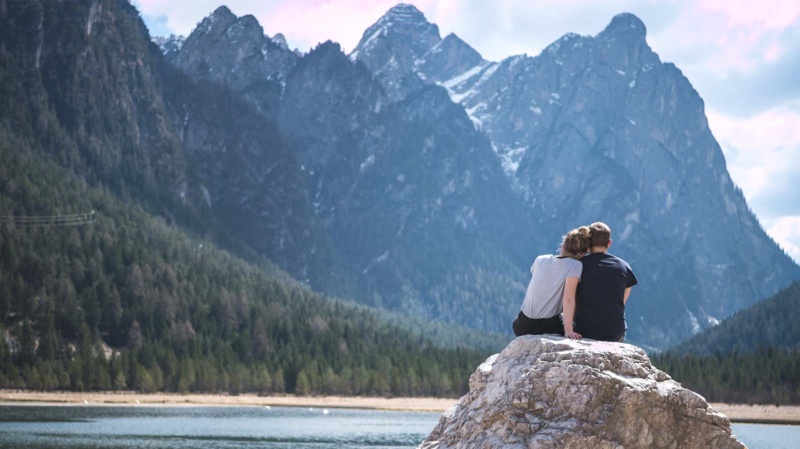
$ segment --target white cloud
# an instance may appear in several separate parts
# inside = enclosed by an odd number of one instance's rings
[[[800,191],[796,180],[800,170],[800,105],[793,103],[776,107],[749,117],[741,118],[728,115],[710,108],[706,111],[710,126],[725,155],[729,171],[733,179],[742,189],[751,207],[763,222],[789,215],[800,214]]]
[[[795,262],[800,263],[800,215],[782,217],[774,221],[766,230],[779,244]]]

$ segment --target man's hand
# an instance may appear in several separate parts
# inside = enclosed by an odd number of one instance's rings
[[[574,332],[566,332],[565,335],[566,338],[574,339],[578,340],[583,338],[582,337],[581,334]]]

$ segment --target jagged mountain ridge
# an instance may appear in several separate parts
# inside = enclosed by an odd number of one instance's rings
[[[449,316],[451,321],[466,322],[477,319],[487,322],[485,328],[503,329],[514,307],[508,302],[485,302],[475,290],[482,288],[454,280],[469,273],[499,280],[492,283],[506,285],[506,296],[522,287],[507,275],[519,261],[508,260],[516,252],[515,241],[507,238],[499,249],[495,247],[502,232],[495,217],[508,217],[502,221],[525,221],[522,212],[511,207],[514,195],[503,181],[503,174],[487,140],[474,129],[464,111],[450,101],[445,89],[431,85],[400,102],[394,102],[363,64],[354,64],[335,43],[324,43],[296,62],[283,84],[279,107],[268,97],[253,95],[254,89],[238,90],[261,111],[276,111],[278,123],[292,144],[311,195],[314,212],[323,224],[350,277],[341,276],[341,288],[331,293],[357,297],[367,303],[427,316]],[[228,39],[191,47],[194,33],[206,34],[205,19],[178,53],[166,57],[196,79],[206,77],[184,61],[208,61]],[[443,301],[427,302],[432,295],[471,296],[472,307],[440,309]],[[248,59],[235,66],[237,72],[253,75],[248,84],[258,83],[257,60]],[[443,280],[428,286],[411,280],[420,276],[419,267],[427,264],[428,276]],[[242,18],[224,20],[227,10],[219,8],[211,16],[224,15],[213,23],[228,23],[229,27]],[[476,254],[491,254],[498,262],[487,268]],[[419,151],[424,170],[406,156]],[[458,282],[460,288],[442,288],[439,282]],[[317,279],[291,271],[317,287]],[[418,250],[425,241],[432,251]],[[244,42],[242,48],[251,48],[254,43]],[[228,36],[228,30],[218,30],[219,35]],[[440,119],[430,122],[430,115],[435,114]],[[239,53],[234,46],[226,54]],[[431,198],[430,191],[440,192]]]
[[[642,282],[628,308],[631,340],[659,347],[684,337],[769,294],[799,275],[797,267],[763,232],[728,175],[722,154],[708,129],[701,99],[675,67],[661,62],[647,45],[645,25],[629,13],[618,16],[596,37],[566,35],[537,57],[515,56],[498,63],[488,62],[453,34],[443,38],[414,6],[398,5],[367,30],[348,62],[333,44],[324,44],[289,67],[279,95],[261,96],[241,87],[262,81],[256,58],[227,61],[248,78],[212,78],[238,91],[267,116],[274,114],[296,153],[316,213],[342,262],[348,287],[339,291],[365,302],[494,330],[504,329],[521,299],[527,263],[537,254],[554,248],[565,229],[600,219],[615,229],[615,252],[632,262]],[[214,61],[214,46],[229,45],[225,54],[234,56],[254,43],[229,40],[223,35],[183,57],[187,44],[169,59],[196,79],[233,69],[230,65],[202,73],[179,61]],[[480,167],[480,185],[474,184],[473,163]],[[457,161],[458,170],[430,170],[451,165]],[[450,140],[433,138],[448,133]]]
[[[102,183],[111,191],[193,231],[209,237],[249,258],[255,253],[265,254],[301,280],[313,276],[318,287],[330,280],[327,288],[339,284],[340,272],[325,235],[312,210],[299,163],[275,123],[265,119],[266,114],[231,89],[207,79],[192,79],[165,62],[134,7],[124,2],[86,2],[52,5],[33,2],[3,2],[2,19],[7,25],[1,30],[3,75],[0,97],[5,102],[0,115],[0,123],[10,128],[8,135],[68,168],[91,184]]]
[[[330,258],[303,183],[301,167],[275,128],[253,104],[226,87],[208,80],[193,80],[165,63],[135,8],[125,1],[46,2],[0,1],[0,199],[3,219],[0,241],[0,333],[4,336],[0,382],[4,387],[99,389],[139,387],[139,381],[96,377],[86,358],[116,364],[98,347],[104,343],[135,359],[127,349],[144,347],[147,368],[158,374],[153,388],[175,389],[170,379],[161,384],[161,373],[175,373],[175,356],[185,359],[189,339],[196,358],[218,359],[220,379],[246,366],[270,365],[269,369],[284,368],[289,389],[310,356],[322,358],[334,369],[344,353],[356,356],[362,368],[384,356],[370,347],[394,353],[394,347],[416,348],[412,363],[392,361],[381,365],[388,370],[418,362],[427,367],[434,352],[421,353],[437,334],[435,345],[495,347],[503,337],[484,337],[471,330],[433,325],[310,293],[256,251],[299,273],[306,269],[323,290],[327,273],[340,282],[338,263]],[[274,356],[280,351],[288,356],[288,366],[276,366]],[[196,388],[215,392],[227,388],[201,382]],[[476,351],[461,351],[456,358],[481,357]],[[347,341],[330,337],[330,330],[347,333]],[[153,349],[173,360],[153,361]],[[313,262],[325,265],[325,273],[313,272]],[[244,261],[212,243],[234,249]],[[328,344],[336,356],[321,355]],[[94,217],[76,224],[75,216]],[[315,244],[316,251],[298,245]],[[77,374],[66,368],[75,363]]]
[[[765,234],[727,173],[722,152],[709,130],[700,97],[674,65],[662,62],[646,43],[646,26],[633,14],[620,14],[596,37],[567,34],[536,57],[514,56],[497,63],[476,60],[472,67],[452,78],[417,71],[434,51],[420,51],[421,58],[409,65],[392,67],[395,72],[417,77],[421,81],[438,79],[490,140],[506,171],[511,185],[524,196],[540,228],[563,229],[601,219],[614,227],[618,250],[636,264],[650,268],[641,274],[644,281],[636,293],[651,301],[631,303],[628,317],[641,320],[637,324],[657,331],[663,318],[682,327],[677,333],[692,333],[775,291],[776,287],[797,276],[797,267]],[[380,31],[372,29],[393,15],[392,10],[369,30],[352,54],[370,67],[383,67],[384,61],[401,61],[393,53],[398,37],[381,40],[380,36],[393,35],[391,26]],[[657,241],[668,242],[655,254],[650,247]],[[677,303],[677,307],[663,308],[667,301]],[[754,273],[754,277],[738,275],[742,271]],[[407,41],[416,41],[416,35],[407,35]],[[392,83],[379,76],[389,89]],[[767,261],[765,267],[754,260]]]

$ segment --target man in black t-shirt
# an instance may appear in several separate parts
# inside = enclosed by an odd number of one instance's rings
[[[625,318],[625,305],[632,287],[639,283],[629,265],[623,260],[606,252],[612,243],[610,227],[601,222],[596,222],[589,226],[591,231],[590,253],[581,259],[583,267],[581,279],[576,292],[576,306],[574,331],[585,338],[607,341],[623,341],[627,328]]]

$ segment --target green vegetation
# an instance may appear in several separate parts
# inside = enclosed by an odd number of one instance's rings
[[[487,354],[473,350],[439,347],[426,337],[383,319],[379,313],[315,294],[267,263],[259,268],[199,240],[193,240],[178,229],[68,175],[63,169],[23,152],[16,152],[0,137],[0,216],[68,214],[96,210],[97,223],[79,226],[19,226],[6,219],[0,234],[0,313],[5,341],[0,346],[0,387],[13,388],[91,390],[134,389],[142,391],[285,392],[303,394],[406,395],[454,396],[465,392],[469,375]]]
[[[655,366],[671,375],[684,386],[693,390],[704,396],[707,400],[715,402],[784,404],[800,404],[800,350],[781,350],[774,348],[760,348],[752,352],[741,354],[735,351],[726,355],[718,354],[711,356],[669,353],[656,355],[651,359]]]
[[[308,242],[303,216],[279,229],[238,218],[237,192],[216,191],[222,212],[213,213],[196,180],[205,170],[214,179],[248,176],[248,162],[256,173],[276,169],[268,185],[252,179],[251,191],[265,192],[257,209],[276,218],[302,203],[283,190],[301,195],[299,180],[288,175],[291,159],[274,126],[220,86],[196,85],[164,63],[133,6],[126,2],[19,2],[0,0],[0,218],[0,347],[0,387],[42,389],[237,392],[320,394],[453,396],[465,392],[469,375],[499,339],[439,325],[434,330],[441,338],[431,338],[423,321],[404,321],[395,316],[321,296],[298,283],[257,254],[272,254],[266,242],[286,242],[285,252]],[[95,210],[93,224],[37,223],[14,217],[80,214]],[[315,261],[335,276],[334,265],[320,256]],[[228,162],[202,156],[214,152]]]
[[[777,349],[800,349],[800,281],[797,281],[771,297],[737,313],[717,326],[706,330],[677,346],[674,351],[680,353],[711,354],[718,352],[725,354],[735,351],[742,353],[753,351],[761,347],[773,347]]]
[[[652,358],[654,364],[671,375],[687,387],[696,391],[712,401],[750,403],[800,404],[800,324],[797,319],[800,314],[800,282],[795,282],[773,296],[737,313],[732,317],[682,343],[667,353],[657,355]]]

